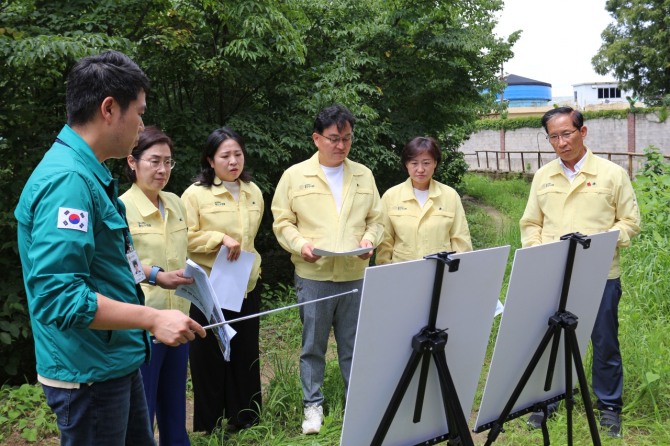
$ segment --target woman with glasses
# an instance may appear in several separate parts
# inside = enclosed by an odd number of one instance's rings
[[[441,159],[441,151],[436,140],[430,137],[416,137],[405,145],[401,154],[401,163],[408,173],[409,177],[406,181],[387,190],[382,197],[384,235],[381,243],[377,249],[376,264],[385,264],[418,259],[430,254],[447,251],[465,252],[472,250],[470,234],[463,207],[458,193],[452,188],[433,179],[435,171]]]
[[[201,169],[193,184],[181,195],[187,210],[189,257],[209,273],[220,250],[226,247],[228,261],[237,261],[242,250],[253,253],[255,259],[247,286],[247,293],[239,313],[223,309],[224,317],[228,320],[258,313],[260,308],[260,292],[256,286],[260,273],[261,259],[253,244],[259,228],[264,209],[264,201],[260,190],[251,180],[251,176],[245,169],[245,152],[243,139],[232,129],[224,127],[214,131],[208,136],[201,158]],[[230,362],[225,362],[215,336],[209,336],[191,344],[190,359],[194,398],[194,430],[211,433],[225,417],[228,429],[240,429],[249,427],[257,422],[261,407],[261,391],[259,357],[259,318],[252,318],[230,325],[237,333],[230,342]],[[209,322],[197,307],[191,306],[191,318],[207,325]]]
[[[192,279],[183,277],[183,270],[186,261],[187,245],[186,211],[178,195],[163,191],[175,165],[173,158],[173,144],[171,138],[157,128],[150,126],[140,133],[138,144],[127,158],[126,173],[132,184],[129,190],[120,197],[126,207],[126,217],[146,281],[141,284],[145,297],[145,305],[159,309],[173,309],[188,314],[190,302],[175,295],[173,290],[179,285],[191,283]],[[190,445],[186,427],[186,383],[189,343],[174,347],[152,343],[151,361],[141,366],[141,370],[150,419],[157,420],[161,446]]]

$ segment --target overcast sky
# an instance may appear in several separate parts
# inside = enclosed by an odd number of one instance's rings
[[[552,93],[553,97],[573,95],[572,84],[614,80],[613,76],[598,76],[591,66],[591,59],[601,46],[601,33],[613,19],[605,9],[606,0],[565,0],[557,1],[535,0],[504,0],[505,6],[499,17],[499,23],[495,30],[496,34],[504,38],[516,30],[523,30],[521,37],[513,47],[514,57],[503,66],[505,74],[514,74],[552,84]]]

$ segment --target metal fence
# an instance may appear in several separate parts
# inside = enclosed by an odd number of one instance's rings
[[[464,153],[465,159],[469,164],[471,169],[527,173],[533,173],[545,164],[556,158],[555,151],[513,151],[477,150],[473,153]],[[632,178],[638,170],[644,166],[645,153],[609,152],[594,151],[593,153],[614,162],[627,170],[630,177]],[[665,160],[670,160],[670,155],[664,155]]]

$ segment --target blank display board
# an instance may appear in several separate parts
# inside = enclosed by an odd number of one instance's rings
[[[475,428],[476,433],[486,429],[482,428],[500,417],[522,375],[547,331],[549,318],[557,312],[559,306],[570,241],[566,240],[538,246],[516,250],[503,314]],[[578,318],[576,333],[580,353],[583,358],[588,344],[612,261],[619,231],[613,231],[589,236],[591,243],[587,250],[577,243],[566,309]],[[562,332],[558,351],[551,389],[544,392],[544,387],[551,348],[551,341],[515,404],[511,413],[525,409],[537,403],[566,393],[565,378],[564,336]],[[579,384],[573,366],[573,383]]]
[[[360,313],[341,439],[341,446],[370,445],[412,353],[412,338],[428,325],[437,260],[428,259],[373,267],[366,270],[362,292]],[[469,417],[492,325],[510,246],[452,255],[453,259],[460,259],[459,271],[449,272],[445,264],[436,329],[447,329],[446,359],[465,417]],[[446,434],[448,429],[435,362],[431,358],[421,421],[413,424],[413,416],[421,364],[417,369],[383,443],[385,445],[402,445],[415,444]]]

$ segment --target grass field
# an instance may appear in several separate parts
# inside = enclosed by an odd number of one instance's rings
[[[670,311],[670,282],[667,277],[670,266],[669,230],[667,222],[645,221],[643,232],[623,254],[623,295],[620,305],[620,338],[625,369],[623,425],[623,439],[611,439],[603,435],[601,439],[603,445],[670,445],[670,338],[668,334]],[[209,445],[338,445],[344,412],[344,391],[336,358],[334,341],[329,351],[324,388],[326,421],[320,435],[308,437],[301,435],[302,407],[298,368],[301,332],[297,308],[265,316],[261,322],[261,340],[264,404],[259,425],[236,433],[207,435],[192,434],[191,441],[194,446]],[[510,265],[514,250],[520,247],[518,223],[527,199],[529,184],[521,178],[494,181],[481,176],[468,175],[465,180],[464,202],[475,249],[511,244]],[[0,394],[0,443],[9,436],[8,432],[22,427],[5,415],[15,406],[20,405],[22,419],[40,419],[40,426],[35,427],[28,420],[27,427],[35,429],[35,444],[44,444],[44,438],[53,438],[53,419],[45,412],[40,390],[32,386],[34,390],[23,391],[25,396],[17,396],[18,388],[3,388]],[[529,431],[523,419],[519,418],[505,424],[505,430],[494,444],[503,445],[542,445],[542,434],[538,431]],[[267,309],[295,303],[292,287],[286,285],[264,290],[264,304]],[[574,445],[592,444],[581,401],[578,396],[574,417]],[[565,409],[548,423],[552,444],[567,444]],[[647,213],[661,219],[667,214],[668,199],[651,204],[647,193],[637,192],[642,210],[657,206]],[[479,388],[473,408],[478,408],[497,327],[497,321],[493,327],[487,360],[482,369]],[[487,432],[473,436],[476,445],[485,444]],[[584,358],[587,378],[590,382],[590,351]],[[501,293],[501,299],[505,296],[506,284]],[[475,423],[473,413],[470,426]]]

